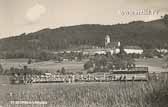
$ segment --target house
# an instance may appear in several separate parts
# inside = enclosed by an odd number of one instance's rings
[[[107,52],[110,52],[111,55],[120,53],[120,49],[119,48],[116,48],[112,49],[106,49]]]
[[[83,53],[85,55],[91,55],[100,54],[98,55],[106,54],[106,50],[101,48],[97,48],[93,49],[85,49]]]
[[[120,52],[120,42],[110,42],[110,43],[106,45],[105,50],[106,48],[107,52],[110,52],[112,54],[110,55],[117,54]]]
[[[156,49],[157,52],[165,54],[166,53],[168,53],[168,49],[160,48],[162,49]]]
[[[105,55],[106,53],[106,51],[102,50],[97,50],[99,51],[95,51],[94,54]]]
[[[142,54],[143,53],[143,49],[141,47],[137,46],[126,46],[125,45],[124,50],[127,54]]]
[[[43,74],[47,77],[53,76],[52,75],[52,74],[47,72]]]

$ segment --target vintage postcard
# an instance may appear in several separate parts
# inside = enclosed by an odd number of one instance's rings
[[[0,107],[168,107],[168,0],[0,0]]]

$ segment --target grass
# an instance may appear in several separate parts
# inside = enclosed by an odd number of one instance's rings
[[[0,83],[0,106],[9,107],[24,107],[31,107],[28,105],[14,105],[10,104],[10,101],[47,101],[48,103],[49,104],[43,106],[37,105],[32,105],[32,107],[168,107],[168,101],[167,103],[168,95],[168,80],[164,79],[164,81],[159,81],[137,82],[121,82],[99,83],[83,83],[63,84],[65,83],[57,84],[54,83],[50,84],[37,84],[19,85],[1,84],[1,82]],[[30,65],[36,67],[41,67],[44,69],[49,69],[53,70],[57,68],[63,66],[67,66],[64,68],[71,68],[79,70],[81,69],[82,63],[77,63],[79,64],[78,66],[75,62],[70,64],[65,62],[66,63],[59,64],[48,61],[49,62],[41,62]],[[151,59],[148,61],[144,61],[143,63],[143,60],[138,62],[140,64],[145,64],[151,66],[155,66],[156,61],[155,61]],[[23,60],[17,63],[17,60],[11,60],[6,64],[12,64],[6,66],[10,66],[14,64],[14,66],[21,63],[25,63]],[[4,79],[0,79],[0,80],[4,81],[6,80]],[[157,66],[160,64],[156,64]],[[161,62],[160,65],[162,64]]]
[[[56,63],[55,61],[49,60],[51,61],[46,61],[38,62],[27,65],[27,63],[28,59],[0,59],[0,65],[1,63],[4,69],[9,69],[11,67],[19,68],[23,68],[24,65],[26,65],[30,68],[38,69],[44,71],[55,72],[59,69],[60,71],[63,66],[65,68],[67,72],[79,72],[84,71],[83,68],[83,64],[86,62],[82,61],[84,62],[66,62]]]
[[[45,61],[47,62],[43,62],[35,63],[29,66],[30,68],[34,68],[37,69],[35,68],[43,70],[47,70],[51,72],[54,72],[58,69],[60,69],[60,71],[63,66],[66,70],[66,71],[70,72],[74,71],[72,72],[76,72],[83,71],[83,66],[84,62],[66,62],[56,63],[52,61]]]
[[[150,58],[148,59],[136,59],[135,63],[136,63],[137,66],[147,66],[149,68],[149,72],[152,72],[150,73],[154,72],[159,73],[160,72],[164,72],[168,71],[168,69],[162,68],[165,66],[165,62],[164,59],[158,58]]]
[[[168,100],[168,81],[162,82],[164,81],[153,81],[149,82],[122,82],[100,83],[87,83],[59,84],[43,84],[21,85],[9,85],[1,86],[0,91],[0,104],[5,106],[11,102],[9,101],[47,101],[48,103],[49,104],[42,106],[51,107],[167,107],[168,105],[167,98]],[[12,107],[15,105],[9,105]],[[27,105],[21,105],[25,107]],[[34,106],[32,107],[36,106],[38,105],[32,105]],[[12,93],[11,95],[9,94]],[[39,104],[38,107],[40,106]]]
[[[157,67],[162,67],[164,64],[164,60],[160,58],[150,58],[146,59],[136,59],[136,64],[143,65],[145,65]]]
[[[84,73],[83,67],[83,63],[84,65],[85,61],[79,62],[67,62],[57,63],[53,61],[42,61],[44,62],[39,62],[33,63],[27,66],[30,68],[41,69],[39,70],[45,71],[56,72],[56,70],[61,69],[63,67],[67,70],[65,71],[72,72],[79,72],[83,71]],[[168,71],[168,69],[164,69],[163,67],[165,64],[164,60],[159,58],[151,58],[149,59],[137,59],[135,62],[137,66],[144,66],[142,67],[147,66],[149,68],[149,72],[163,72]],[[27,65],[27,63],[28,59],[0,59],[0,62],[5,69],[9,69],[11,67],[20,67],[18,68],[25,66],[23,65]]]

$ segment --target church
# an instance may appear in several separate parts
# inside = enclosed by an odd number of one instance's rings
[[[106,51],[111,53],[112,54],[118,54],[120,52],[120,48],[121,44],[120,41],[117,41],[113,42],[115,41],[111,42],[111,39],[109,35],[106,35],[105,40],[105,47]]]
[[[120,48],[121,44],[120,42],[115,42],[117,41],[112,42],[110,36],[108,35],[106,35],[104,39],[104,47],[98,47],[89,49],[85,49],[84,54],[94,55],[97,54],[101,55],[102,54],[111,53],[111,55],[116,54],[118,54],[120,52]]]

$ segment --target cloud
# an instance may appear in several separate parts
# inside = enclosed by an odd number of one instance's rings
[[[26,14],[26,19],[30,22],[34,22],[38,20],[39,18],[40,20],[40,17],[46,13],[46,7],[44,7],[44,6],[40,4],[37,4],[33,6],[34,7],[29,8]]]

